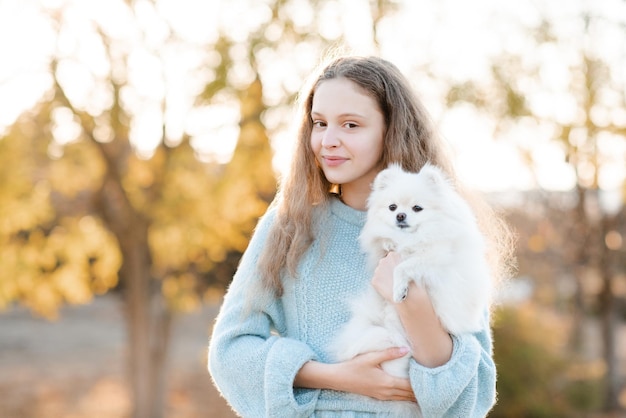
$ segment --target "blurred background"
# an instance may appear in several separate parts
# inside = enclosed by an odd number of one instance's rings
[[[491,417],[625,417],[626,411],[626,0],[520,0],[515,2],[443,0],[0,0],[0,413],[3,418],[90,417],[234,417],[214,389],[205,367],[207,342],[218,305],[257,220],[271,200],[293,143],[294,100],[303,82],[327,50],[338,47],[360,54],[375,54],[394,62],[408,77],[450,145],[461,180],[484,195],[506,217],[516,234],[518,269],[501,290],[493,324],[499,398]]]

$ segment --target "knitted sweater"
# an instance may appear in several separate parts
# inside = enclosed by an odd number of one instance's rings
[[[309,360],[331,362],[327,348],[330,341],[350,315],[348,301],[364,290],[372,275],[357,241],[367,213],[355,210],[334,199],[329,205],[319,208],[315,223],[317,238],[300,260],[297,278],[283,277],[284,292],[280,298],[259,298],[258,276],[254,268],[275,215],[271,209],[260,221],[225,297],[210,340],[208,367],[215,385],[234,410],[243,417],[359,417],[388,416],[388,402],[354,394],[329,390],[294,388],[293,383],[298,370]],[[410,381],[424,417],[448,417],[461,418],[484,417],[494,404],[496,371],[492,358],[492,346],[490,329],[487,318],[482,332],[453,337],[453,355],[447,364],[434,368],[427,368],[410,359]]]

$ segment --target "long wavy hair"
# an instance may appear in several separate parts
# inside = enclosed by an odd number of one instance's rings
[[[314,240],[313,215],[316,206],[325,205],[331,200],[330,185],[317,163],[311,145],[311,135],[313,124],[311,116],[312,103],[317,87],[326,80],[344,78],[356,84],[376,101],[385,121],[385,128],[380,166],[385,167],[392,162],[399,163],[407,171],[418,172],[427,161],[440,167],[455,181],[455,178],[444,143],[438,138],[428,112],[414,93],[408,81],[395,65],[383,59],[375,57],[343,56],[332,59],[313,73],[313,78],[306,84],[299,97],[299,122],[295,147],[290,167],[281,180],[277,195],[272,205],[276,207],[276,218],[269,232],[266,244],[257,265],[265,288],[280,297],[283,290],[281,276],[284,272],[297,279],[296,269],[300,258]],[[500,229],[503,224],[493,230]],[[482,211],[488,208],[483,206]]]

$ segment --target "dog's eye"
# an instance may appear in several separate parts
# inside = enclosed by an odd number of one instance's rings
[[[423,210],[423,208],[417,205],[416,205],[412,207],[412,210],[415,212],[419,212]]]
[[[396,204],[393,204],[389,205],[389,210],[393,212],[394,211],[397,209],[397,205]]]

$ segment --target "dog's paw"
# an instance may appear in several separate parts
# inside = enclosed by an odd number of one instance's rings
[[[395,303],[399,303],[405,300],[408,295],[408,286],[404,283],[400,283],[394,282],[393,291],[393,299]]]
[[[393,301],[396,303],[402,302],[407,298],[409,285],[411,279],[407,272],[406,265],[406,261],[398,265],[394,270],[393,275]]]
[[[382,243],[382,248],[385,253],[386,254],[392,251],[395,251],[396,247],[392,240],[383,240]]]

